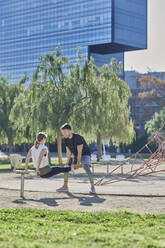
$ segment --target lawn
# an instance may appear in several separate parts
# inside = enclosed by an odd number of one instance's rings
[[[11,166],[10,159],[8,158],[1,158],[0,161],[0,170],[11,170]],[[52,159],[51,162],[52,166],[58,165],[58,160],[56,159]],[[21,166],[19,169],[24,169],[25,164],[25,160],[24,158]],[[29,169],[33,169],[34,167],[33,168],[33,164],[31,161],[29,164]],[[64,165],[66,163],[66,159],[64,159],[63,161]]]
[[[53,248],[57,247],[62,248],[88,248],[86,247],[95,248],[107,247],[118,248],[161,248],[165,247],[165,215],[147,214],[138,214],[124,211],[114,212],[95,212],[91,213],[74,211],[58,211],[42,210],[22,208],[23,209],[0,209],[0,248]]]
[[[0,170],[10,170],[11,169],[10,160],[11,159],[5,158],[0,158]]]
[[[10,159],[8,158],[0,158],[0,171],[3,170],[11,170],[11,166]],[[93,166],[102,166],[106,164],[108,163],[106,161],[106,163],[102,161],[94,163],[93,162]],[[51,159],[51,165],[53,166],[58,165],[58,160],[56,159]],[[148,155],[143,155],[136,158],[141,158],[146,159],[150,156]],[[24,169],[25,163],[25,159],[23,159],[23,161],[22,166],[18,169]],[[30,162],[29,165],[29,169],[33,169],[34,168],[32,162]],[[63,164],[66,164],[66,158],[63,159]]]
[[[0,171],[7,170],[11,170],[11,166],[10,159],[8,158],[0,158]],[[58,165],[58,160],[56,159],[51,159],[51,165],[54,166]],[[24,169],[25,163],[25,159],[23,159],[22,164],[19,168],[20,169]],[[29,169],[34,169],[33,163],[31,161],[29,164]],[[102,163],[98,163],[94,164],[94,166],[101,166],[105,164]],[[63,159],[63,164],[66,164],[66,158]],[[82,167],[81,164],[80,167]]]

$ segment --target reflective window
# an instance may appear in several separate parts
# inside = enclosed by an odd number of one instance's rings
[[[32,74],[36,66],[39,57],[47,53],[53,53],[58,44],[61,44],[62,54],[70,59],[71,63],[76,63],[77,47],[82,46],[82,55],[88,57],[88,47],[92,45],[103,44],[107,44],[112,42],[112,0],[64,0],[14,0],[0,0],[0,69],[5,74],[11,74],[17,80],[25,72]],[[145,12],[143,4],[144,0],[115,0],[115,40],[121,44],[127,44],[130,40],[132,45],[143,46],[145,39],[144,34],[146,31],[144,25]]]

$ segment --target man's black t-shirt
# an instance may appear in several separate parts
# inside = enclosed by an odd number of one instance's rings
[[[82,145],[83,144],[82,156],[83,155],[91,155],[89,147],[86,142],[84,138],[81,135],[73,133],[72,136],[72,138],[71,139],[67,138],[64,138],[65,145],[66,145],[73,154],[75,156],[77,156],[78,153],[77,148],[78,145]]]

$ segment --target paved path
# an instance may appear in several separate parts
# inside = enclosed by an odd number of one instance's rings
[[[165,196],[165,172],[160,174],[155,174],[135,179],[127,181],[120,182],[104,186],[96,186],[96,190],[98,194],[106,194],[143,195],[160,195]],[[58,187],[62,186],[63,182],[63,174],[47,179],[43,179],[38,177],[34,174],[31,175],[27,175],[25,179],[25,190],[34,191],[55,192]],[[89,191],[89,184],[88,179],[83,169],[79,169],[75,175],[70,175],[69,184],[70,192],[75,193],[82,193],[87,194]],[[20,189],[20,175],[16,174],[12,172],[4,173],[0,172],[0,188],[15,189]],[[96,167],[95,172],[95,178],[94,176],[95,181],[100,178],[105,174],[106,170],[106,166],[102,166],[100,167]]]
[[[152,175],[133,180],[113,184],[105,186],[96,187],[97,196],[91,196],[88,194],[89,190],[89,186],[88,179],[81,168],[78,173],[70,176],[69,184],[70,194],[62,194],[56,193],[56,189],[63,185],[63,175],[48,179],[42,179],[34,175],[27,175],[25,181],[25,199],[23,200],[19,198],[20,176],[13,173],[0,173],[0,207],[32,207],[54,209],[77,210],[85,210],[89,211],[126,209],[135,211],[150,212],[158,212],[165,213],[165,174]],[[96,173],[95,180],[103,175],[103,171],[106,171],[106,167],[96,168]]]
[[[82,194],[69,193],[69,194],[62,193],[44,192],[26,192],[26,198],[22,200],[19,196],[19,192],[14,190],[4,190],[0,189],[0,207],[8,208],[29,207],[41,209],[62,210],[69,210],[92,211],[101,211],[122,210],[127,210],[137,212],[165,213],[165,197],[145,197],[117,195],[100,195],[94,196]]]

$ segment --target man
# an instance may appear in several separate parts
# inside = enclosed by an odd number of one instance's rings
[[[74,157],[74,161],[73,161],[75,165],[74,168],[78,170],[81,162],[87,174],[91,185],[90,193],[93,194],[97,193],[95,191],[95,190],[93,178],[90,168],[90,164],[91,160],[90,155],[91,155],[89,147],[86,142],[84,138],[80,135],[78,134],[72,133],[72,129],[70,125],[66,123],[61,128],[61,133],[62,133],[64,137],[65,147],[66,145],[67,163],[69,164],[72,158],[72,154]],[[65,173],[64,176],[64,184],[61,188],[57,189],[57,192],[68,192],[68,181],[69,173]]]

